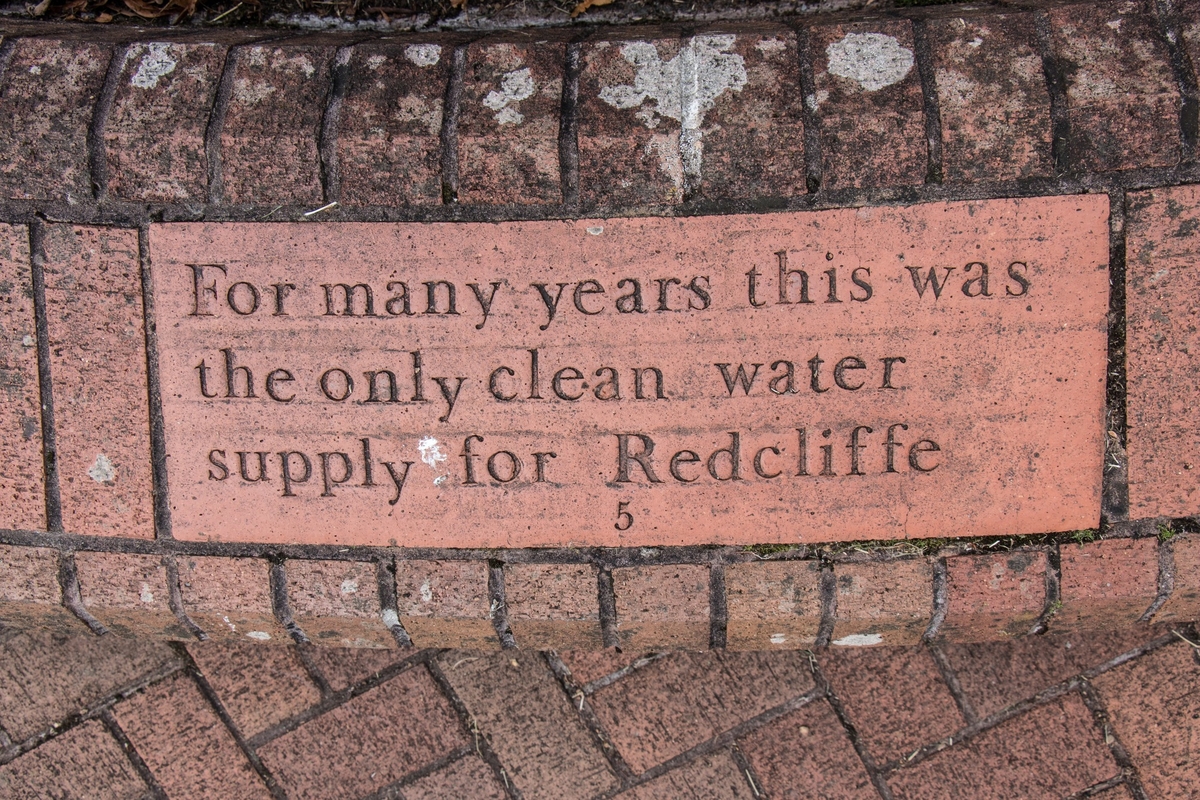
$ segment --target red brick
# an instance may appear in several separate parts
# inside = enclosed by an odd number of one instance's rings
[[[1158,592],[1158,543],[1155,538],[1140,539],[1112,539],[1077,545],[1061,546],[1061,608],[1050,621],[1051,628],[1108,628],[1133,625],[1154,601]]]
[[[514,652],[474,656],[450,652],[438,659],[450,683],[506,770],[509,780],[528,800],[581,800],[617,788],[616,778],[560,686],[538,653]]]
[[[558,139],[566,45],[557,41],[531,41],[524,35],[516,41],[486,40],[469,45],[458,127],[459,202],[471,204],[529,204],[562,202]]]
[[[314,643],[342,647],[396,647],[395,639],[382,621],[375,563],[367,562],[290,560],[286,565],[289,604],[296,624]]]
[[[1089,795],[1096,800],[1133,800],[1133,796],[1125,785],[1121,784],[1107,790],[1095,794]]]
[[[727,600],[727,647],[734,649],[757,650],[806,648],[814,643],[821,618],[821,565],[815,561],[782,561],[778,562],[755,562],[728,566],[725,572]]]
[[[593,693],[588,701],[625,761],[637,774],[668,760],[776,706],[800,696],[814,686],[807,655],[796,652],[766,653],[713,653],[676,653],[636,670],[620,680]]]
[[[977,797],[985,786],[1010,797],[1031,798],[1068,797],[1094,784],[1119,775],[1120,771],[1101,739],[1090,712],[1077,696],[1071,695],[1006,721],[959,746],[942,751],[911,768],[894,773],[888,780],[896,800]]]
[[[154,534],[145,340],[137,231],[52,225],[45,231],[45,287],[63,525],[69,533],[152,538]]]
[[[488,766],[478,756],[469,755],[431,774],[403,787],[404,800],[443,800],[447,798],[461,797],[473,800],[505,800],[508,796]]]
[[[584,564],[557,565],[553,564],[511,564],[505,567],[505,590],[509,624],[518,646],[533,649],[601,649],[602,641],[599,619],[597,572],[595,566]]]
[[[178,620],[169,605],[169,593],[166,569],[160,556],[80,551],[74,555],[83,604],[96,619],[116,633],[131,636],[152,636],[188,640],[195,638]]]
[[[259,748],[260,756],[290,797],[300,800],[368,795],[469,743],[452,709],[424,667],[415,667]]]
[[[333,47],[248,45],[235,50],[233,87],[220,138],[224,200],[234,204],[320,205],[322,196],[318,142],[326,101]]]
[[[440,130],[442,126],[444,97],[452,61],[450,48],[434,44],[402,44],[374,42],[354,47],[349,66],[351,77],[339,116],[337,148],[341,178],[341,201],[348,205],[392,205],[399,206],[441,204],[442,198]]]
[[[1170,546],[1173,552],[1174,572],[1174,586],[1168,599],[1155,615],[1154,622],[1164,622],[1168,621],[1183,622],[1200,620],[1200,535],[1192,534],[1179,534],[1170,540]]]
[[[930,653],[925,648],[847,648],[830,652],[819,660],[833,692],[842,702],[850,722],[858,731],[877,764],[882,764],[907,756],[926,742],[935,741],[964,727],[965,723]]]
[[[922,638],[931,617],[933,601],[932,566],[926,559],[838,564],[835,568],[837,591],[836,618],[832,643],[860,646],[878,644],[895,645],[916,643]]]
[[[655,654],[643,655],[635,651],[623,652],[616,647],[592,651],[568,651],[560,653],[560,657],[571,673],[574,680],[581,687],[600,679],[614,674],[625,668],[644,660],[648,664]]]
[[[258,559],[211,556],[180,557],[178,564],[184,611],[209,637],[277,643],[290,643],[290,638],[274,616],[270,587],[268,562]]]
[[[996,181],[1048,176],[1052,173],[1050,103],[1041,57],[1038,51],[1032,14],[996,14],[928,20],[927,28],[933,59],[942,133],[942,159],[944,178],[949,182]]]
[[[627,800],[656,800],[660,798],[701,797],[717,800],[750,800],[756,796],[736,762],[728,751],[719,751],[686,764],[620,795]]]
[[[0,225],[0,386],[4,402],[0,406],[0,497],[0,527],[19,529],[44,530],[46,526],[41,433],[39,376],[27,229],[22,226]]]
[[[481,561],[396,561],[396,577],[398,608],[401,621],[416,647],[454,647],[466,649],[496,649],[500,645],[490,615],[490,601],[488,593],[488,563]]]
[[[50,628],[58,631],[83,633],[84,628],[76,616],[62,606],[61,588],[58,581],[59,553],[51,549],[0,545],[0,619],[17,628],[35,627]]]
[[[1045,607],[1046,553],[1034,551],[959,556],[947,559],[948,596],[947,613],[938,634],[944,638],[965,641],[995,639],[1027,632]]]
[[[1093,681],[1105,702],[1113,728],[1136,766],[1148,796],[1165,800],[1185,800],[1200,795],[1200,758],[1195,744],[1200,737],[1200,667],[1193,648],[1182,642],[1177,642],[1097,677]]]
[[[225,58],[226,47],[210,43],[154,42],[131,45],[124,61],[103,134],[109,182],[108,189],[113,196],[134,201],[201,202],[207,199],[208,167],[205,136]]]
[[[1200,240],[1195,231],[1200,222],[1200,187],[1186,186],[1128,194],[1126,292],[1127,400],[1130,516],[1136,518],[1161,516],[1176,517],[1200,514],[1200,403],[1195,382],[1187,378],[1200,370],[1200,334],[1192,322],[1200,313]]]
[[[1166,49],[1149,3],[1121,3],[1076,5],[1049,9],[1055,51],[1066,74],[1067,103],[1070,116],[1069,158],[1073,168],[1090,171],[1105,171],[1147,167],[1172,167],[1179,161],[1179,96]]]
[[[816,701],[784,716],[744,738],[739,743],[762,784],[760,788],[770,797],[779,800],[798,800],[802,798],[819,797],[834,800],[873,800],[878,796],[864,767],[845,730],[830,707],[824,702]]]
[[[816,95],[813,99],[820,122],[821,153],[823,165],[822,188],[875,187],[921,184],[925,179],[928,149],[926,140],[923,102],[910,21],[904,20],[819,26],[812,30],[811,46],[814,62]]]
[[[189,644],[189,652],[243,736],[250,738],[316,704],[322,698],[292,647],[262,648],[250,643],[223,641]]]
[[[9,800],[38,800],[52,796],[57,798],[102,797],[114,800],[137,800],[145,795],[147,788],[138,776],[121,747],[100,722],[93,720],[67,731],[12,762],[0,768],[0,794]]]
[[[208,800],[222,800],[232,797],[267,800],[271,796],[229,732],[193,681],[184,674],[158,683],[115,707],[114,712],[118,722],[167,795]]]
[[[625,568],[613,570],[613,583],[616,600],[617,626],[622,648],[640,650],[681,648],[702,650],[708,647],[710,633],[709,610],[709,568],[701,565],[669,565]]]
[[[405,657],[406,653],[401,651],[367,648],[344,648],[320,647],[311,649],[307,655],[329,684],[333,691],[340,691],[371,677]]]
[[[103,84],[111,53],[106,45],[84,42],[61,41],[50,38],[22,38],[17,40],[11,59],[4,73],[4,85],[0,92],[0,151],[9,155],[0,167],[0,193],[13,199],[46,198],[76,203],[90,200],[93,195],[88,159],[87,136],[93,109]]]

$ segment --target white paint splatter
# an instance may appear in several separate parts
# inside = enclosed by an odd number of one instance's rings
[[[230,628],[231,632],[236,632],[236,625],[230,621],[229,616],[223,616],[222,618],[226,625]]]
[[[173,72],[177,66],[177,62],[170,53],[170,45],[165,43],[151,43],[145,46],[146,52],[139,63],[138,67],[131,79],[131,85],[137,88],[150,89],[157,87],[159,79]]]
[[[378,70],[387,60],[386,56],[376,54],[378,55],[373,55],[368,58],[366,63],[368,68],[373,71]]]
[[[831,644],[838,646],[868,646],[880,644],[883,640],[882,634],[851,634],[840,639],[832,641]]]
[[[381,612],[381,618],[386,627],[390,628],[398,626],[400,624],[398,614],[395,610],[390,609],[386,609]]]
[[[877,91],[903,80],[914,67],[913,51],[904,47],[894,37],[879,33],[849,33],[840,40],[829,45],[826,49],[830,73],[856,82],[867,91]]]
[[[440,45],[432,44],[409,45],[405,50],[405,55],[407,59],[415,65],[423,67],[434,66],[439,62],[442,49]]]
[[[153,604],[155,600],[154,595],[152,592],[148,583],[143,582],[140,586],[140,601],[148,605]]]
[[[967,43],[969,47],[976,48],[980,47],[983,43],[983,38],[977,37],[971,41]]]
[[[495,118],[501,124],[519,124],[524,121],[524,117],[515,106],[519,102],[532,96],[536,88],[529,67],[507,72],[502,78],[499,91],[493,90],[483,100],[484,106],[496,112]]]
[[[777,633],[770,636],[770,640],[771,644],[777,645],[781,645],[785,643],[787,638],[785,634],[781,633]]]
[[[235,81],[234,96],[239,102],[248,105],[254,105],[260,102],[274,92],[275,88],[265,81],[252,82],[247,79],[241,78]]]
[[[432,602],[433,596],[430,582],[426,579],[419,588],[419,592],[423,603],[428,603]]]
[[[40,65],[33,65],[28,70],[29,74],[36,75],[41,75],[41,69]]]
[[[1123,22],[1123,19],[1118,18],[1118,19],[1106,23],[1107,27],[1115,31],[1120,32],[1120,29]]]
[[[35,341],[33,336],[28,334],[23,337],[22,342],[23,347],[31,347],[35,346]]]
[[[756,49],[766,55],[780,52],[786,49],[787,46],[785,42],[777,38],[761,39],[756,45]]]
[[[251,631],[246,634],[247,637],[260,641],[267,641],[271,639],[271,637],[269,633],[262,631]]]
[[[596,236],[603,234],[604,230],[603,226],[598,225],[596,226],[590,226],[586,228],[586,232],[591,235]]]
[[[417,443],[421,461],[440,474],[433,479],[434,486],[440,486],[448,479],[448,473],[442,473],[440,465],[448,460],[448,456],[441,451],[439,442],[433,437],[424,437]]]
[[[94,462],[86,472],[96,483],[110,484],[115,481],[116,475],[114,466],[109,458],[104,454],[98,454]]]
[[[341,594],[353,594],[358,592],[358,582],[353,579],[345,579],[341,585]]]

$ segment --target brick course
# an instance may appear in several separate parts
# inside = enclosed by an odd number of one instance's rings
[[[1064,545],[1061,549],[1061,608],[1052,621],[1053,628],[1107,628],[1131,625],[1146,612],[1158,595],[1158,543],[1156,539],[1142,539],[1104,540],[1082,545]]]
[[[72,613],[62,606],[62,593],[58,578],[60,555],[56,550],[45,548],[31,548],[0,545],[0,619],[15,627],[38,627],[67,632],[83,632],[82,623]]]
[[[925,634],[932,612],[932,565],[923,559],[902,561],[853,563],[837,566],[834,571],[837,590],[837,607],[832,644],[864,645],[879,644],[894,645],[915,643]]]
[[[59,797],[103,797],[115,800],[137,800],[145,795],[146,787],[118,744],[100,722],[92,720],[67,732],[34,751],[0,768],[0,794],[11,800],[39,800],[52,791]]]
[[[622,646],[633,650],[657,648],[705,649],[710,636],[709,609],[709,571],[707,567],[696,565],[638,567],[613,570],[613,582],[616,604],[618,633]]]
[[[597,595],[597,569],[590,565],[552,565],[514,564],[505,567],[505,593],[509,624],[519,647],[564,650],[577,649],[597,649],[602,646]]]
[[[45,530],[46,514],[43,472],[40,397],[33,290],[27,227],[0,225],[0,368],[3,372],[4,401],[0,409],[0,495],[3,499],[0,527]]]
[[[727,646],[731,649],[761,650],[807,648],[815,642],[821,619],[821,567],[816,561],[738,564],[728,567],[725,574],[727,601]]]
[[[80,551],[74,555],[83,605],[90,614],[111,630],[123,635],[152,636],[185,640],[194,640],[193,635],[181,624],[170,607],[167,571],[161,557]]]
[[[985,640],[1028,632],[1044,608],[1047,564],[1045,554],[1037,552],[1012,553],[954,557],[947,560],[948,599],[946,616],[938,633],[943,637],[960,640]]]
[[[489,568],[487,562],[451,561],[438,562],[398,560],[396,564],[397,599],[401,621],[417,647],[448,645],[468,649],[494,649],[500,647],[492,620],[492,612],[488,589]]]
[[[269,563],[259,559],[199,556],[179,559],[178,568],[184,612],[210,637],[274,643],[289,642],[287,634],[274,615],[268,574]]]
[[[375,564],[366,562],[292,560],[286,564],[289,605],[295,622],[309,639],[322,644],[350,647],[394,647],[396,642],[382,621]]]

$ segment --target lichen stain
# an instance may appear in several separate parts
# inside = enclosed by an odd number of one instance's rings
[[[842,39],[827,46],[828,69],[831,74],[854,81],[865,91],[875,92],[901,81],[910,73],[915,63],[912,50],[901,45],[895,37],[879,33],[848,33]]]

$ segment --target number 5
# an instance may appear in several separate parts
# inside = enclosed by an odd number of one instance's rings
[[[633,524],[634,518],[626,509],[630,501],[620,501],[618,504],[618,512],[617,517],[618,521],[614,524],[614,528],[619,531],[624,531],[629,529]]]

